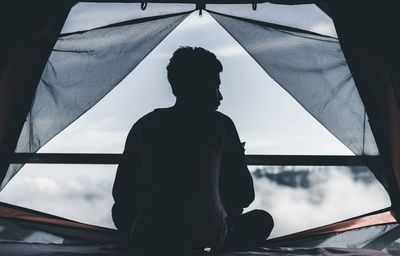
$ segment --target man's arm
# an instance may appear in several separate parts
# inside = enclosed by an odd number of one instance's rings
[[[222,156],[220,182],[220,191],[224,206],[227,215],[238,215],[242,213],[244,208],[248,207],[254,199],[254,190],[253,181],[245,160],[244,149],[241,144],[237,131],[231,119],[228,119],[227,124],[227,129]]]
[[[112,209],[112,215],[114,223],[118,230],[125,235],[129,236],[131,227],[134,219],[137,213],[138,204],[140,199],[135,191],[138,191],[138,186],[140,186],[141,174],[141,161],[139,144],[140,130],[137,122],[132,128],[128,135],[125,145],[125,149],[117,170],[112,193],[115,202]]]

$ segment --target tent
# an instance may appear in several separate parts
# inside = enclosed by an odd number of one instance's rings
[[[361,161],[371,169],[390,195],[392,207],[322,227],[266,241],[265,246],[244,253],[249,254],[274,255],[288,253],[299,255],[337,254],[362,255],[399,254],[399,228],[396,220],[399,213],[400,145],[400,88],[396,62],[399,58],[395,9],[392,3],[344,3],[340,1],[330,1],[318,4],[334,21],[339,39],[330,37],[291,27],[268,22],[262,11],[263,1],[191,1],[146,1],[127,19],[112,23],[102,20],[97,26],[78,31],[60,32],[70,9],[77,2],[64,0],[23,3],[24,9],[16,2],[2,4],[2,30],[5,36],[1,46],[0,115],[0,175],[3,189],[25,162],[118,162],[118,156],[73,156],[36,155],[37,150],[101,99],[144,59],[150,51],[193,11],[208,11],[216,21],[238,41],[241,45],[277,83],[284,88],[310,113],[357,156],[357,161]],[[67,254],[126,255],[126,246],[114,231],[84,224],[2,203],[0,208],[2,255]],[[269,2],[284,4],[314,3],[306,0],[278,0]],[[256,157],[252,160],[264,163],[272,158]],[[152,2],[162,2],[160,8],[150,9]],[[252,12],[242,11],[250,5],[257,11]],[[329,161],[348,161],[341,157]]]

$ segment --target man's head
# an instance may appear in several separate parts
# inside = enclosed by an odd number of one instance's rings
[[[219,74],[223,69],[221,63],[214,54],[200,47],[181,47],[175,51],[167,67],[168,75],[168,79],[171,85],[173,93],[179,101],[190,103],[192,105],[200,108],[217,109],[222,99],[222,96],[219,90],[220,80]]]

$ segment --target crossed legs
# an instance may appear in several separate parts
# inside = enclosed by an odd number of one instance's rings
[[[222,247],[221,252],[224,252],[250,249],[262,245],[264,241],[268,238],[273,228],[274,224],[272,216],[267,212],[263,210],[255,210],[236,216],[227,216],[226,221],[228,229],[223,246]]]

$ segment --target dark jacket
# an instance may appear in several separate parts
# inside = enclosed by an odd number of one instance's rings
[[[235,126],[230,118],[218,111],[208,111],[188,112],[175,107],[164,109],[157,109],[143,117],[134,124],[128,136],[123,156],[118,168],[113,189],[114,205],[112,211],[113,219],[116,226],[125,236],[132,236],[134,246],[149,246],[162,240],[165,246],[180,246],[184,244],[190,247],[219,247],[226,233],[226,225],[224,220],[227,215],[239,213],[254,200],[254,191],[252,179],[245,162],[244,153]]]

